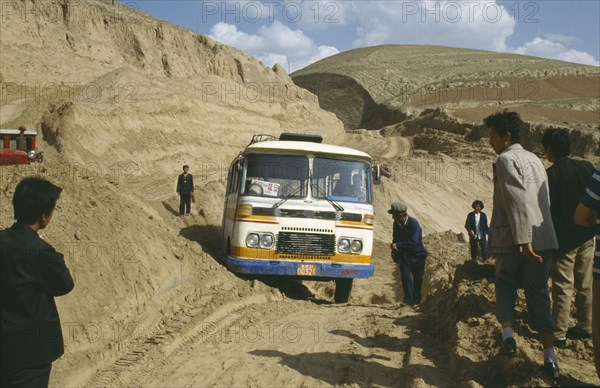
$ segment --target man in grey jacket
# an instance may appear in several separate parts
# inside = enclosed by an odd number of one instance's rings
[[[551,310],[548,283],[549,270],[552,259],[552,252],[559,248],[551,216],[548,182],[545,169],[538,157],[524,149],[520,144],[520,131],[523,123],[518,114],[504,110],[484,119],[485,126],[490,129],[490,144],[497,155],[493,163],[494,183],[493,209],[490,228],[490,251],[496,259],[496,289],[497,317],[502,326],[502,353],[507,354],[516,354],[516,343],[513,337],[512,323],[515,318],[515,307],[518,288],[524,288],[528,310],[531,318],[531,323],[538,331],[544,351],[544,371],[555,379],[559,376],[559,370],[553,346],[554,334],[554,325]]]

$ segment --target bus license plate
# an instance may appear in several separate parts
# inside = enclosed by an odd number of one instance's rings
[[[297,275],[306,276],[316,276],[316,265],[310,264],[299,264],[297,267]]]

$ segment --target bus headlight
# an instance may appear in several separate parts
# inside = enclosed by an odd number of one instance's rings
[[[260,238],[258,234],[254,233],[249,233],[246,238],[246,245],[249,247],[257,247],[259,246]]]
[[[346,253],[350,252],[350,242],[349,240],[345,238],[341,238],[338,242],[338,252]]]
[[[354,239],[350,237],[343,237],[338,240],[338,252],[342,253],[359,254],[361,253],[363,248],[363,244],[361,239]]]
[[[353,253],[358,254],[362,251],[363,245],[361,240],[353,240],[351,244],[350,243],[350,248],[352,252]]]
[[[35,160],[37,156],[37,152],[34,150],[30,150],[28,153],[28,158],[31,160]]]
[[[273,245],[274,239],[272,235],[270,234],[263,234],[260,238],[260,247],[266,249],[271,248]]]
[[[247,247],[266,249],[272,248],[274,244],[274,238],[273,234],[269,233],[258,233],[252,232],[247,235],[245,242]]]

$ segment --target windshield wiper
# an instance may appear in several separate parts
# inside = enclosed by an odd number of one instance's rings
[[[315,183],[311,183],[311,188],[315,187],[321,196],[322,194],[325,200],[326,199],[336,210],[337,211],[342,212],[345,210],[344,209],[340,204],[333,200],[329,198],[323,190]]]
[[[276,209],[289,199],[294,196],[301,190],[303,185],[300,185],[298,188],[283,198],[272,206],[272,209]]]

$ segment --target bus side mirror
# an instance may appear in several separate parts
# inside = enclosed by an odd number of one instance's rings
[[[244,163],[244,158],[241,154],[239,155],[238,155],[235,166],[235,168],[237,171],[241,171]]]
[[[377,163],[376,165],[374,165],[372,170],[373,174],[373,181],[375,185],[379,185],[381,182],[381,176],[380,167]]]

